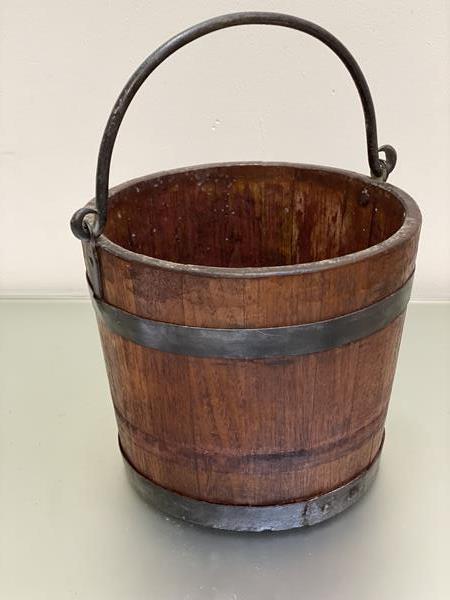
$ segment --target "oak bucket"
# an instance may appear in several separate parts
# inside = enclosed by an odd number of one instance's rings
[[[287,529],[316,524],[351,506],[368,488],[376,475],[406,306],[410,295],[421,219],[417,205],[405,192],[385,182],[397,159],[392,146],[378,148],[375,113],[367,82],[353,57],[339,41],[321,27],[297,17],[273,13],[237,13],[207,20],[172,38],[147,58],[127,83],[113,109],[104,134],[98,158],[96,198],[73,215],[71,228],[83,245],[89,286],[97,317],[119,431],[119,443],[131,482],[149,502],[172,516],[215,528],[254,531]],[[139,178],[109,190],[109,169],[115,138],[128,105],[149,74],[167,57],[192,40],[219,29],[246,24],[269,24],[300,30],[322,41],[344,62],[359,92],[365,117],[370,176],[325,167],[280,163],[217,164],[180,169]]]

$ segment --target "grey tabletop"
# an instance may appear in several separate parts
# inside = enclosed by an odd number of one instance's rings
[[[117,435],[93,312],[87,301],[1,301],[0,378],[0,599],[63,599],[253,600],[306,598],[339,599],[446,599],[450,597],[449,552],[450,517],[450,304],[411,304],[408,314],[386,430],[386,440],[377,481],[366,497],[341,516],[313,528],[285,533],[243,534],[212,531],[167,518],[144,504],[128,485],[117,446]]]

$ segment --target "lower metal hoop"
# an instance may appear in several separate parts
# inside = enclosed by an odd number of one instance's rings
[[[279,505],[260,506],[229,505],[212,503],[198,500],[173,492],[154,483],[139,473],[130,463],[120,446],[129,482],[143,499],[165,514],[194,524],[223,530],[247,532],[280,531],[315,525],[340,513],[354,504],[368,491],[378,472],[382,443],[374,460],[363,472],[342,486],[321,495],[302,501]]]

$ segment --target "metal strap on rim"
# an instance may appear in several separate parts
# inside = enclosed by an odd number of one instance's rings
[[[98,156],[96,180],[96,208],[81,208],[72,216],[71,227],[74,235],[82,240],[96,239],[103,232],[107,219],[110,167],[113,149],[119,129],[128,107],[141,86],[152,72],[167,58],[182,47],[195,40],[215,31],[241,25],[270,25],[284,27],[303,32],[319,40],[332,50],[342,61],[352,78],[358,90],[364,112],[368,158],[371,174],[374,178],[385,181],[396,164],[396,151],[391,145],[378,146],[375,110],[369,88],[361,69],[350,52],[338,39],[325,29],[312,22],[290,15],[268,12],[239,12],[220,16],[204,21],[174,36],[152,53],[138,68],[125,85],[112,110],[104,132]],[[385,161],[379,157],[379,152],[385,152]],[[85,219],[90,214],[90,220]]]
[[[344,345],[375,333],[390,323],[405,310],[410,296],[413,279],[412,275],[405,284],[394,293],[377,302],[357,311],[327,320],[299,325],[266,328],[234,329],[193,327],[149,320],[127,312],[98,299],[91,293],[97,315],[113,333],[142,346],[170,353],[200,357],[211,357],[237,359],[254,359],[281,356],[304,355],[327,350]]]

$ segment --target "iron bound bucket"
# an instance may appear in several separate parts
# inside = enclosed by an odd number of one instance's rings
[[[105,129],[98,158],[95,199],[73,214],[71,230],[82,242],[89,286],[98,322],[118,427],[120,447],[132,485],[151,503],[172,516],[211,527],[245,531],[280,530],[316,524],[351,506],[368,489],[376,474],[384,436],[384,428],[405,313],[411,290],[421,219],[418,207],[406,193],[385,182],[397,159],[392,146],[378,147],[374,105],[365,79],[353,56],[332,34],[312,23],[290,15],[253,12],[231,14],[207,20],[173,37],[150,55],[131,77],[116,102]],[[139,178],[109,190],[109,171],[113,147],[123,116],[140,86],[160,63],[187,43],[216,30],[244,24],[265,24],[291,28],[308,34],[323,42],[342,60],[357,87],[365,118],[370,177],[327,167],[282,163],[226,163],[184,168]]]

